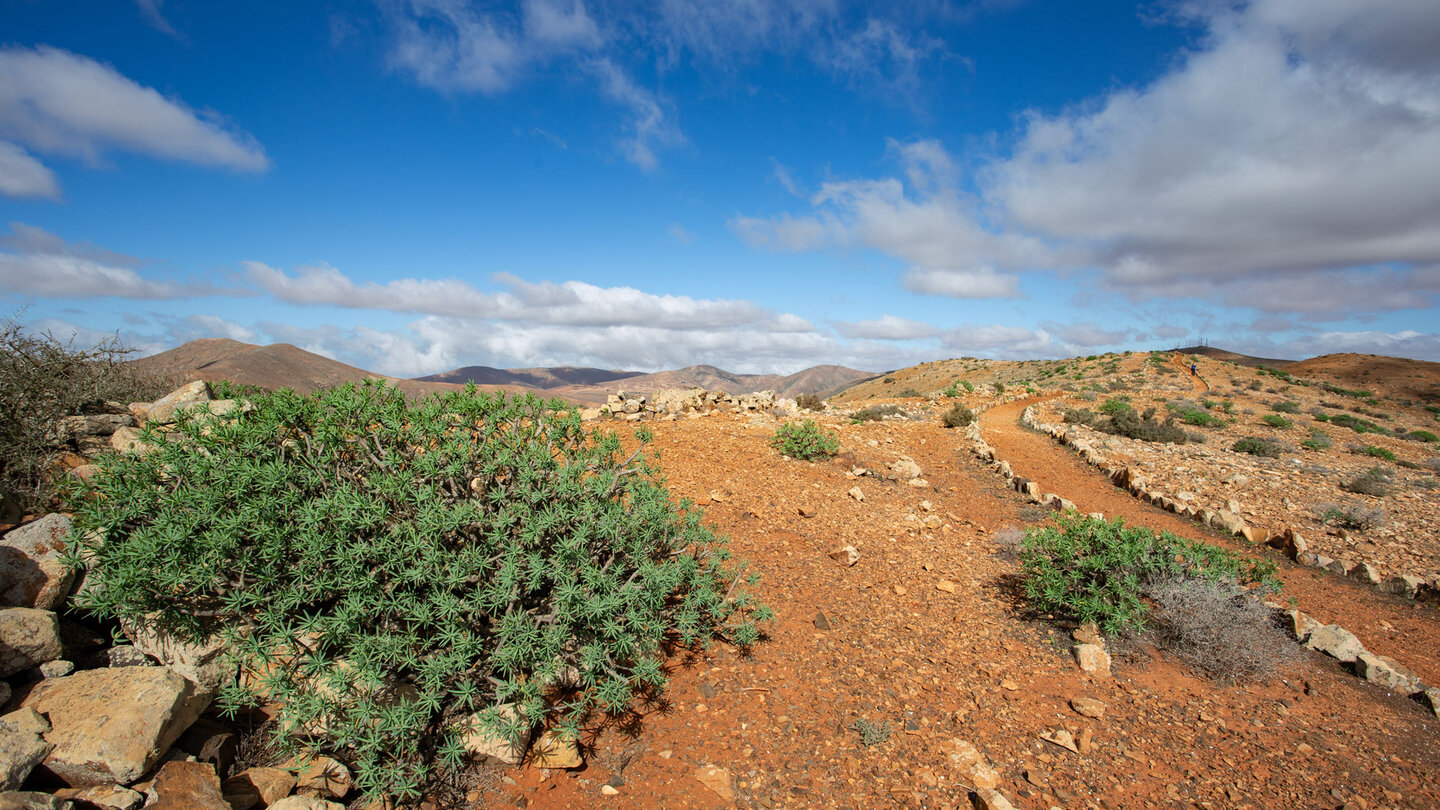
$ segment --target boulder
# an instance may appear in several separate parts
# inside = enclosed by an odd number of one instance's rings
[[[17,607],[0,609],[0,677],[8,676],[59,658],[63,653],[57,616],[53,612],[31,608]]]
[[[1311,649],[1321,651],[1340,661],[1348,663],[1356,661],[1359,655],[1366,651],[1362,643],[1352,634],[1341,626],[1331,624],[1322,626],[1312,632],[1306,646]]]
[[[221,685],[235,680],[237,669],[235,664],[226,660],[226,649],[217,635],[200,642],[191,641],[150,621],[142,622],[122,620],[121,626],[136,648],[194,684],[197,697],[207,700],[215,695]]]
[[[71,528],[69,517],[53,513],[6,533],[0,541],[0,590],[0,605],[54,610],[68,595],[76,573],[61,560]]]
[[[196,380],[180,387],[151,404],[147,411],[148,420],[163,424],[171,424],[175,422],[177,412],[184,408],[192,408],[200,402],[210,401],[210,397],[205,382]]]
[[[40,763],[53,748],[42,736],[50,730],[50,723],[31,708],[22,708],[0,718],[0,790],[11,791],[18,789],[34,767]]]
[[[182,761],[172,761],[166,763],[159,769],[148,792],[150,798],[147,802],[147,810],[233,810],[222,794],[219,780],[212,766],[203,763]]]
[[[193,685],[172,671],[157,667],[128,667],[119,669],[89,670],[35,684],[21,704],[49,717],[52,728],[44,737],[55,746],[44,762],[47,768],[72,787],[117,783],[128,784],[142,777],[209,703],[196,697]]]

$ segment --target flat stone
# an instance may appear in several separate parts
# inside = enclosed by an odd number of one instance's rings
[[[62,560],[71,526],[69,518],[63,515],[53,513],[6,533],[0,543],[0,605],[54,610],[68,596],[75,574]]]
[[[172,761],[163,765],[157,773],[148,794],[151,798],[147,803],[148,810],[233,810],[222,794],[219,778],[209,764],[181,761]]]
[[[1308,648],[1321,651],[1340,661],[1348,663],[1356,661],[1359,655],[1366,651],[1362,643],[1352,634],[1341,626],[1331,624],[1323,626],[1313,631],[1306,645]]]
[[[1087,717],[1097,719],[1103,719],[1107,706],[1104,702],[1096,699],[1084,697],[1078,697],[1070,700],[1070,704],[1071,708],[1081,715]]]
[[[55,791],[55,797],[77,802],[82,807],[94,807],[106,810],[136,810],[144,803],[146,795],[121,785],[109,784],[78,788],[63,788]]]
[[[1101,646],[1094,644],[1078,644],[1073,648],[1077,663],[1082,671],[1104,677],[1109,677],[1111,673],[1111,657]]]
[[[59,658],[63,653],[63,645],[60,638],[58,620],[56,614],[47,610],[19,607],[0,609],[0,677],[8,676]]]
[[[584,763],[576,741],[563,738],[552,730],[546,730],[537,740],[531,751],[531,765],[538,768],[573,769],[582,767]]]
[[[0,791],[13,791],[18,789],[35,766],[39,764],[54,746],[43,738],[43,734],[50,730],[50,722],[30,708],[22,708],[0,718]]]
[[[194,696],[193,686],[179,675],[159,667],[130,667],[119,669],[89,670],[35,684],[21,704],[49,717],[52,728],[44,737],[55,746],[44,762],[47,768],[72,787],[114,783],[129,784],[143,776],[209,703]]]
[[[491,730],[483,726],[478,715],[471,715],[463,721],[472,728],[463,738],[462,742],[468,753],[474,756],[496,760],[502,764],[514,766],[522,763],[524,754],[530,743],[531,731],[523,721],[517,736],[513,739],[508,738],[500,729]],[[501,722],[515,721],[521,718],[514,703],[507,703],[497,707]]]
[[[731,775],[728,770],[712,765],[707,764],[697,768],[694,773],[695,778],[708,789],[717,795],[728,804],[734,802],[734,794],[731,782]]]

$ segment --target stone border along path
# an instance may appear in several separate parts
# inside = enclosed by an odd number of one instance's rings
[[[1395,659],[1370,653],[1355,635],[1337,624],[1324,625],[1299,610],[1267,601],[1265,605],[1286,618],[1284,624],[1296,641],[1309,649],[1321,651],[1344,664],[1351,664],[1356,676],[1419,701],[1440,718],[1440,689],[1423,683],[1417,675]],[[974,455],[1000,473],[1012,487],[1035,503],[1042,504],[1056,511],[1079,511],[1074,503],[1054,493],[1040,493],[1036,483],[1015,474],[1007,461],[999,459],[993,447],[983,439],[978,417],[992,406],[975,408],[977,419],[963,430]],[[1022,411],[1021,424],[1053,436],[1070,446],[1064,439],[1066,431],[1061,427],[1034,422],[1031,404]],[[1106,459],[1092,448],[1086,445],[1074,448],[1089,465],[1108,471]],[[1252,529],[1241,522],[1240,529],[1232,533],[1250,540]],[[1155,499],[1144,499],[1156,506],[1167,500],[1173,505],[1175,501],[1155,494]],[[1287,530],[1296,545],[1303,544],[1303,539]],[[1143,490],[1143,480],[1136,478],[1138,485],[1130,491]],[[1125,473],[1129,484],[1129,467],[1118,468]],[[1206,523],[1223,531],[1230,529]],[[1090,515],[1103,518],[1103,514],[1097,512]]]

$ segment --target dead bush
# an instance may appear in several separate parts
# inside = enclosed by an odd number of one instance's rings
[[[1154,639],[1158,645],[1170,651],[1187,664],[1217,681],[1229,682],[1263,680],[1277,668],[1295,658],[1295,646],[1289,642],[1276,624],[1271,610],[1263,605],[1255,595],[1231,582],[1188,578],[1166,578],[1152,584],[1148,590],[1155,609]]]

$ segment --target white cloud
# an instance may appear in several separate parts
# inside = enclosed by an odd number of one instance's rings
[[[243,171],[263,171],[270,165],[262,147],[250,136],[225,128],[214,113],[197,113],[178,100],[164,97],[154,89],[136,83],[109,66],[57,48],[42,46],[35,48],[0,48],[0,137],[42,153],[74,156],[96,163],[108,149],[131,151],[165,159]]]
[[[810,200],[813,211],[733,218],[731,228],[750,244],[786,250],[873,248],[911,264],[905,286],[923,294],[977,297],[1014,295],[1016,274],[1096,268],[1101,286],[1136,297],[1201,297],[1273,312],[1303,312],[1315,317],[1430,307],[1435,303],[1433,279],[1411,267],[1440,263],[1440,55],[1440,16],[1425,2],[1347,0],[1259,0],[1251,4],[1191,3],[1185,11],[1207,27],[1206,39],[1148,86],[1123,88],[1056,114],[1029,112],[1009,152],[960,174],[940,145],[925,141],[888,147],[900,165],[895,177],[831,181]]]
[[[59,185],[52,171],[17,145],[0,140],[0,195],[18,198],[35,197],[59,200],[60,196]]]
[[[883,314],[879,319],[855,322],[839,322],[835,324],[837,331],[846,337],[855,338],[885,340],[909,340],[932,337],[940,334],[941,330],[931,324],[906,318]]]

